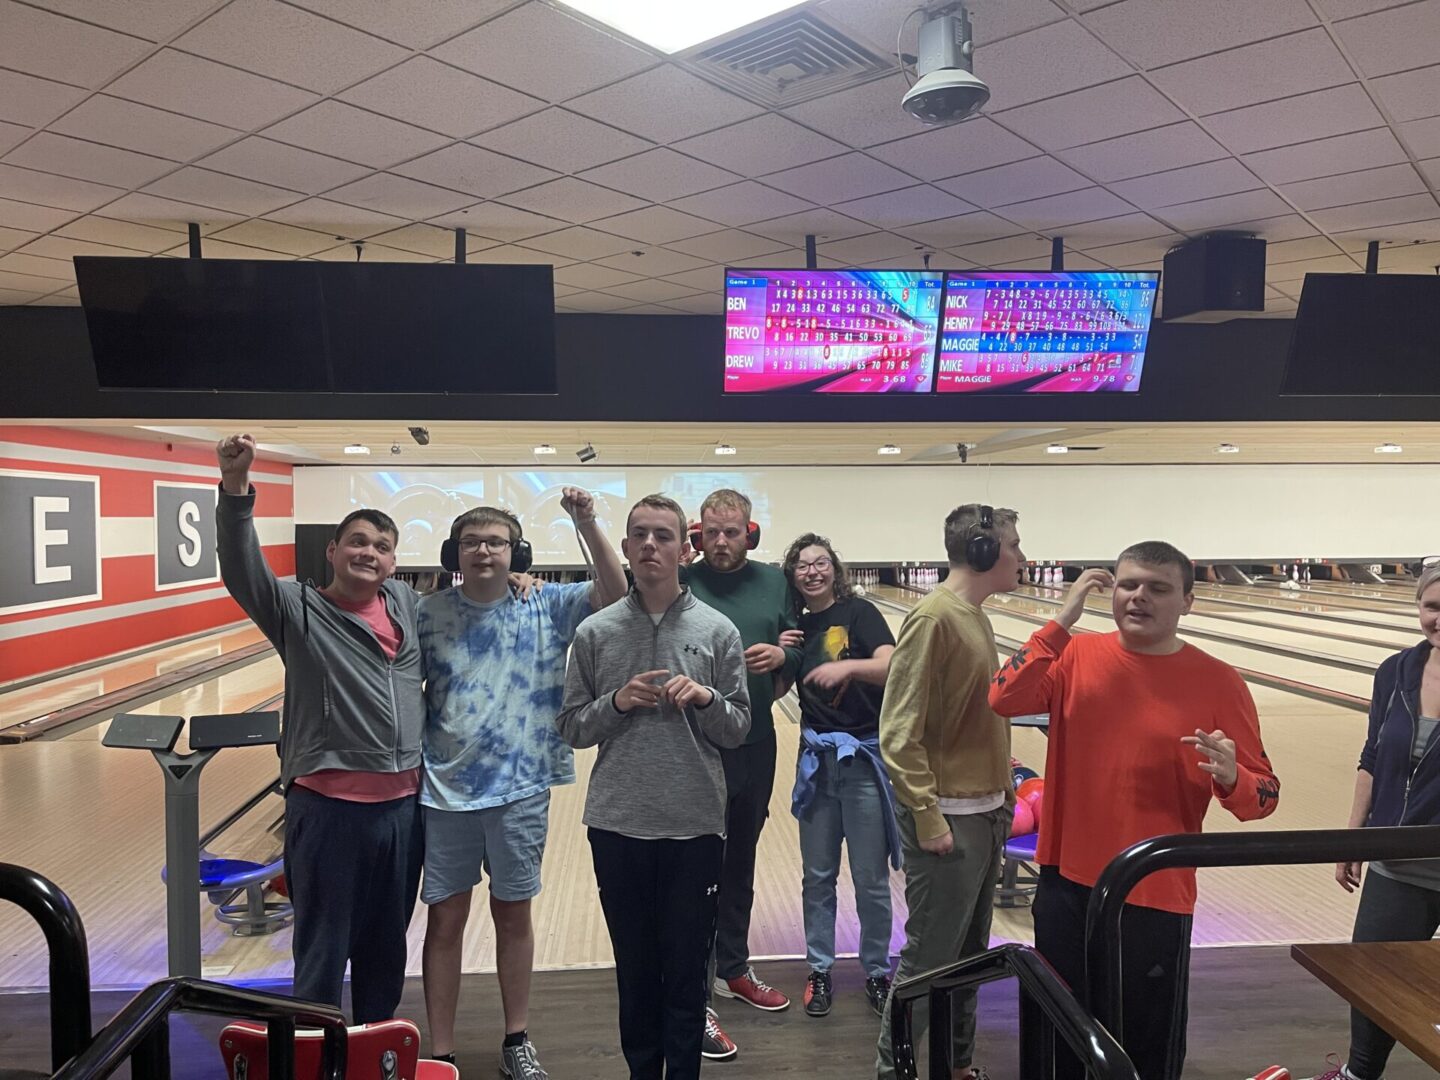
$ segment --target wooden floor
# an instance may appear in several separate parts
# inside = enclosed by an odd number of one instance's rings
[[[1192,963],[1187,1080],[1240,1080],[1271,1064],[1286,1065],[1298,1079],[1323,1072],[1326,1053],[1346,1053],[1349,1014],[1342,1001],[1293,961],[1282,947],[1197,950]],[[704,1064],[706,1075],[737,1078],[803,1077],[830,1080],[870,1080],[878,1021],[863,999],[862,974],[855,965],[839,965],[835,972],[836,1004],[828,1018],[810,1019],[797,1007],[771,1015],[726,1002],[721,1019],[741,1050],[733,1062]],[[546,1068],[556,1079],[619,1080],[627,1075],[618,1048],[614,978],[610,971],[573,970],[536,975],[529,1030]],[[494,1077],[502,1028],[494,977],[474,974],[463,979],[457,1034],[459,1066],[467,1079]],[[1016,1076],[1018,1035],[1015,985],[1007,981],[982,987],[977,1029],[976,1060],[997,1077]],[[10,1069],[48,1067],[47,998],[37,994],[0,998],[0,1060]],[[172,1056],[176,1080],[207,1080],[224,1076],[216,1048],[216,1034],[224,1022],[206,1017],[183,1017],[172,1023]],[[797,995],[806,971],[801,960],[760,964],[759,975]],[[1434,1074],[1403,1047],[1395,1049],[1386,1074],[1390,1080],[1417,1080]],[[410,979],[399,1011],[421,1024],[423,1049],[427,1039],[420,980]],[[98,1027],[128,998],[128,994],[96,994],[94,1013]]]
[[[53,878],[75,898],[88,927],[96,986],[140,986],[165,975],[162,794],[159,770],[146,753],[102,748],[99,726],[60,741],[0,748],[0,860],[26,864]],[[1337,888],[1326,866],[1202,870],[1194,940],[1201,945],[1237,945],[1348,939],[1356,899]],[[1267,746],[1283,785],[1280,807],[1263,827],[1279,829],[1340,827],[1348,813],[1356,759],[1364,734],[1364,715],[1275,690],[1253,687]],[[580,783],[554,791],[549,842],[543,866],[544,890],[536,901],[537,967],[547,971],[608,965],[612,959],[580,818],[593,750],[577,755]],[[756,902],[750,944],[755,957],[795,957],[804,955],[797,828],[788,806],[798,732],[783,710],[776,710],[780,757],[775,792],[757,863]],[[231,937],[205,913],[206,970],[218,978],[285,978],[289,972],[289,933],[247,939]],[[281,690],[280,662],[272,658],[156,703],[144,711],[186,714],[243,709]],[[211,823],[274,777],[278,766],[272,751],[257,748],[222,752],[207,768],[202,786],[202,825]],[[40,934],[14,909],[0,907],[0,987],[35,987],[46,981]],[[278,845],[266,830],[281,808],[272,798],[216,849],[244,857],[267,858]],[[463,968],[473,973],[494,970],[494,940],[482,886],[464,942]],[[1305,625],[1304,609],[1338,610],[1327,597],[1288,598],[1274,589],[1258,591],[1279,631]],[[858,926],[846,873],[841,873],[837,948],[854,953]],[[1031,941],[1029,909],[996,910],[996,940]],[[1290,675],[1306,662],[1235,647],[1244,666]],[[1043,768],[1046,740],[1035,729],[1015,729],[1015,755],[1037,768]],[[409,972],[418,975],[425,920],[422,907],[410,930]],[[892,949],[903,943],[903,875],[892,877],[895,920]],[[1034,628],[1002,609],[994,614],[998,632],[1023,638]],[[1207,829],[1257,828],[1240,824],[1212,803]],[[1350,674],[1313,666],[1302,677],[1317,681]],[[1261,625],[1237,631],[1258,639],[1271,631]],[[1087,625],[1106,628],[1099,615],[1086,615]],[[1331,642],[1325,651],[1366,648]]]

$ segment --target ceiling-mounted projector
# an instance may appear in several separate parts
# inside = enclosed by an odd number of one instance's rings
[[[969,16],[964,6],[958,4],[933,15],[922,24],[919,32],[916,67],[919,77],[902,98],[902,108],[926,124],[942,124],[964,119],[977,113],[990,98],[989,86],[973,74],[973,40]]]

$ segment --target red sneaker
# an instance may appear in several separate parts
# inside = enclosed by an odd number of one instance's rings
[[[714,985],[715,992],[724,997],[738,999],[764,1011],[781,1011],[789,1007],[790,1001],[783,993],[757,979],[752,968],[747,968],[746,972],[738,977],[726,980],[716,979]]]

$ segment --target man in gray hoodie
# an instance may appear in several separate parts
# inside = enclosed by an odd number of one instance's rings
[[[626,599],[591,616],[577,630],[567,672],[564,702],[556,722],[562,738],[574,748],[598,747],[584,811],[602,906],[615,953],[621,1042],[632,1080],[689,1080],[699,1075],[705,1008],[706,967],[714,936],[725,824],[726,782],[718,748],[740,746],[751,724],[741,637],[731,622],[680,586],[677,567],[688,548],[683,510],[672,499],[650,494],[632,507],[622,547],[636,582]]]
[[[249,435],[233,435],[216,445],[222,480],[217,509],[217,548],[222,579],[230,594],[276,648],[285,666],[284,725],[280,747],[282,779],[286,794],[285,875],[295,912],[293,940],[295,997],[339,1006],[347,960],[351,969],[353,1016],[360,1024],[393,1018],[403,988],[408,924],[416,899],[423,855],[422,825],[417,797],[425,710],[415,592],[392,580],[398,534],[393,520],[377,510],[359,509],[344,518],[326,552],[334,578],[325,588],[277,578],[265,560],[253,521],[255,490],[248,481],[256,444]]]

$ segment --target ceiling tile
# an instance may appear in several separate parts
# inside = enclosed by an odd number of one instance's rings
[[[770,175],[766,179],[767,184],[824,205],[910,186],[911,178],[886,164],[860,153],[852,153],[839,158],[810,164]]]
[[[1217,114],[1206,119],[1207,129],[1233,152],[1242,154],[1380,126],[1383,120],[1363,88],[1357,83]]]
[[[667,246],[687,254],[721,263],[743,258],[752,258],[772,253],[787,246],[785,242],[734,229],[727,229],[671,243]]]
[[[966,174],[941,182],[938,186],[979,206],[993,207],[1091,186],[1091,182],[1053,157],[1039,157]]]
[[[628,211],[646,205],[642,200],[571,177],[558,179],[505,197],[506,204],[576,223],[582,223]]]
[[[50,258],[37,255],[17,252],[0,256],[0,272],[24,274],[47,278],[64,283],[73,283],[75,279],[74,265],[66,258]],[[61,288],[61,284],[57,284],[53,288]]]
[[[39,234],[33,231],[8,228],[0,228],[0,252],[6,252],[21,247],[37,238]]]
[[[737,226],[807,210],[810,204],[794,196],[753,181],[746,181],[741,183],[699,194],[675,201],[672,205],[677,209],[728,225]]]
[[[359,165],[257,136],[249,136],[201,160],[197,164],[216,171],[289,189],[313,194],[354,180],[370,171],[368,167]]]
[[[240,223],[212,234],[216,240],[236,243],[299,256],[308,256],[335,246],[335,240],[333,235],[296,227],[271,221],[256,220]]]
[[[109,94],[243,130],[252,130],[315,101],[316,94],[171,49],[163,49],[123,75],[105,89]]]
[[[1293,213],[1286,213],[1281,215],[1234,223],[1228,227],[1236,231],[1253,234],[1274,242],[1318,235],[1318,230],[1305,218]]]
[[[1253,190],[1263,186],[1260,180],[1235,158],[1220,160],[1109,184],[1111,190],[1140,208],[1150,209]]]
[[[1278,195],[1268,190],[1258,190],[1250,192],[1194,201],[1169,207],[1156,211],[1156,216],[1183,232],[1192,233],[1211,228],[1230,226],[1242,221],[1287,213],[1291,209]]]
[[[241,245],[207,238],[203,245],[203,257],[210,258],[280,261],[294,261],[295,257],[287,253]],[[188,245],[182,245],[165,254],[182,258],[188,256]]]
[[[576,172],[640,152],[651,145],[648,141],[560,108],[551,108],[474,137],[470,141],[483,147],[560,171]]]
[[[1328,237],[1318,236],[1266,244],[1266,260],[1267,268],[1274,268],[1285,264],[1332,256],[1340,253],[1335,241]]]
[[[1084,15],[1084,22],[1114,48],[1146,70],[1314,26],[1318,21],[1304,0],[1272,0],[1247,6],[1241,18],[1227,0],[1124,0]]]
[[[579,263],[557,269],[554,275],[555,281],[574,288],[587,289],[597,289],[642,280],[639,275],[592,263]]]
[[[72,222],[59,230],[59,235],[76,239],[152,253],[173,247],[180,237],[174,231],[96,216],[88,216]]]
[[[699,192],[730,184],[741,179],[735,174],[662,147],[590,170],[582,174],[585,180],[656,202],[668,202]]]
[[[126,187],[140,186],[175,168],[175,162],[42,131],[5,157],[6,163],[79,179],[109,183]]]
[[[1128,242],[1112,245],[1091,248],[1086,252],[1089,256],[1111,267],[1124,267],[1147,263],[1156,267],[1162,266],[1165,255],[1175,241],[1163,238]]]
[[[91,211],[111,201],[124,193],[123,189],[95,183],[67,178],[0,163],[0,196],[15,200],[53,206],[76,211]]]
[[[927,246],[938,249],[949,249],[1015,235],[1024,231],[1021,227],[990,213],[982,211],[943,220],[905,227],[902,231],[905,236]]]
[[[670,65],[661,66],[568,102],[568,108],[660,143],[670,143],[739,121],[762,111],[759,107]]]
[[[327,197],[336,201],[346,202],[402,217],[415,218],[427,218],[455,211],[472,203],[474,196],[388,173],[377,173],[326,193]]]
[[[332,93],[376,71],[402,61],[408,53],[404,48],[276,0],[234,0],[174,42],[179,49],[320,93]]]
[[[549,6],[529,2],[431,50],[433,56],[552,102],[559,102],[627,77],[656,64],[654,56]]]
[[[404,225],[404,219],[355,206],[318,198],[311,198],[269,213],[267,218],[331,234],[338,238],[361,239]]]
[[[515,265],[550,265],[556,267],[568,265],[576,261],[564,256],[532,250],[526,247],[511,245],[502,245],[488,248],[468,259],[471,263]]]
[[[22,254],[62,260],[68,260],[77,255],[87,255],[121,257],[134,257],[141,253],[133,249],[75,239],[55,233],[35,239],[21,250]],[[170,239],[165,247],[173,247],[179,236],[174,233],[163,233]]]
[[[998,114],[997,119],[1018,134],[1049,150],[1060,150],[1182,121],[1183,116],[1178,109],[1138,76],[1079,91],[1061,98],[1040,102]]]
[[[1339,174],[1348,171],[1357,164],[1376,166],[1399,163],[1406,160],[1406,154],[1388,127],[1375,129],[1301,143],[1247,155],[1242,160],[1258,175],[1272,185]]]
[[[594,228],[646,243],[663,244],[703,234],[714,229],[716,224],[663,206],[648,206],[628,213],[593,222]]]
[[[1335,30],[1348,53],[1365,75],[1375,77],[1434,64],[1440,51],[1440,4],[1432,0],[1418,2],[1347,20],[1336,25]]]
[[[871,45],[880,48],[886,56],[892,55],[901,21],[914,10],[913,0],[825,0],[820,10],[833,21],[864,36]],[[971,15],[977,41],[995,41],[1065,18],[1064,13],[1050,0],[969,0],[966,5]],[[916,27],[913,21],[907,30],[906,49],[913,52]]]
[[[416,179],[472,194],[479,197],[494,197],[549,180],[556,175],[553,171],[465,143],[458,143],[394,167],[391,171]]]
[[[589,291],[571,294],[565,297],[563,302],[557,302],[557,310],[567,310],[579,312],[616,312],[636,305],[633,301],[599,292]]]
[[[297,193],[192,166],[181,169],[147,186],[145,192],[153,195],[228,211],[249,216],[262,215],[303,198]]]
[[[515,4],[515,0],[427,0],[422,4],[398,4],[391,0],[291,0],[295,4],[390,41],[414,48],[424,48],[457,34]]]
[[[64,286],[65,281],[51,277],[0,269],[0,290],[15,290],[35,293],[43,295],[51,293]]]
[[[1440,116],[1399,124],[1399,134],[1418,158],[1428,158],[1440,155]]]
[[[992,88],[989,111],[993,113],[1118,79],[1133,73],[1133,68],[1113,51],[1075,22],[1066,20],[991,44],[979,36],[975,59],[975,72]],[[1056,63],[1056,56],[1065,56],[1065,63]]]
[[[83,89],[14,71],[0,69],[0,119],[33,127],[42,126],[71,107],[86,95]]]
[[[376,168],[382,168],[436,149],[450,141],[445,137],[335,100],[321,102],[266,129],[264,134],[270,138]]]
[[[107,217],[167,228],[184,234],[190,222],[200,224],[202,236],[234,222],[247,215],[165,198],[139,192],[132,192],[121,197],[103,207],[101,212]]]
[[[632,241],[588,228],[574,227],[531,238],[524,243],[526,247],[583,260],[602,258],[630,250],[636,246]]]
[[[696,290],[675,284],[668,280],[643,279],[635,282],[604,287],[604,291],[631,300],[650,303],[676,299],[687,296],[694,295]]]
[[[395,248],[390,248],[370,240],[361,243],[360,258],[356,259],[356,247],[352,244],[343,244],[312,255],[311,258],[319,261],[381,263],[433,263],[438,261],[433,257]]]
[[[502,241],[513,242],[564,228],[567,223],[552,217],[493,202],[485,202],[445,215],[435,215],[430,223],[452,228],[463,227],[476,234]]]
[[[899,228],[927,221],[953,217],[972,211],[976,207],[934,186],[922,184],[907,188],[837,204],[834,208],[841,213],[878,228]]]
[[[61,134],[150,154],[177,161],[189,161],[237,138],[241,134],[234,129],[102,94],[93,96],[50,125],[50,130]]]
[[[678,286],[693,290],[712,292],[723,289],[723,265],[714,265],[670,274],[663,280]],[[777,260],[779,266],[792,265],[791,260]],[[727,261],[731,265],[737,265],[734,261]]]
[[[749,224],[746,230],[780,240],[801,248],[807,235],[813,235],[820,239],[839,239],[872,231],[868,225],[826,208],[815,208]]]
[[[860,236],[829,242],[818,246],[817,253],[846,265],[866,266],[873,261],[909,257],[917,267],[921,262],[921,254],[915,250],[915,241],[887,232],[874,232]]]
[[[839,142],[857,148],[894,140],[914,131],[916,122],[899,108],[900,102],[908,88],[906,78],[897,72],[892,75],[820,97],[785,110],[786,116]]]
[[[0,156],[19,144],[24,139],[32,133],[32,129],[26,126],[0,121]]]
[[[1301,210],[1310,211],[1419,193],[1425,191],[1425,185],[1410,163],[1394,165],[1290,184],[1280,187],[1280,192]]]
[[[76,307],[81,306],[77,287],[71,286],[70,288],[54,293],[31,302],[33,306],[65,306]]]
[[[1190,112],[1201,116],[1355,81],[1354,74],[1324,28],[1317,28],[1206,56],[1155,71],[1151,76],[1158,87]]]
[[[1004,208],[999,215],[1027,229],[1046,230],[1074,223],[1082,223],[1133,212],[1134,207],[1104,188],[1095,187],[1010,205]]]
[[[1420,162],[1418,166],[1421,172],[1426,178],[1431,187],[1440,190],[1440,158]]]
[[[1412,2],[1412,0],[1317,0],[1320,10],[1329,18],[1336,21],[1350,18],[1406,3]]]
[[[1371,89],[1379,98],[1382,105],[1397,123],[1440,114],[1440,63],[1429,67],[1372,80]]]
[[[1328,232],[1374,228],[1440,218],[1440,207],[1432,194],[1419,194],[1336,207],[1315,212],[1311,217],[1319,227]]]
[[[386,247],[406,250],[438,259],[453,260],[455,251],[456,233],[452,230],[421,223],[414,223],[395,230],[371,237],[375,243]],[[485,247],[494,246],[494,241],[482,238],[478,242]],[[467,254],[475,249],[467,236]]]
[[[1035,156],[1040,153],[1038,149],[986,117],[978,116],[963,122],[944,126],[900,139],[871,149],[871,154],[922,179],[933,180],[976,171]]]
[[[1152,240],[1161,237],[1173,236],[1173,229],[1148,215],[1135,213],[1067,227],[1064,236],[1066,246],[1073,250],[1085,250],[1102,245],[1133,241]]]
[[[123,69],[141,59],[153,46],[144,40],[8,0],[0,0],[0,67],[73,84],[94,88],[101,86]]]
[[[650,277],[661,277],[706,265],[706,260],[663,248],[651,248],[638,255],[623,253],[600,260],[601,264],[617,269]]]
[[[30,0],[34,5],[155,42],[167,40],[215,7],[215,0],[128,0],[123,4],[95,3],[91,0]]]
[[[769,113],[675,144],[676,149],[717,166],[751,176],[793,167],[845,153],[845,145],[777,114]]]
[[[956,247],[955,251],[978,266],[989,268],[1001,268],[1022,261],[1034,258],[1048,257],[1050,253],[1050,241],[1027,233],[1002,239]]]
[[[719,314],[722,309],[722,296],[717,295],[702,295],[680,298],[665,302],[664,306],[681,313],[696,314]]]
[[[25,291],[7,288],[0,288],[0,305],[7,306],[17,306],[29,303],[40,298],[44,294],[32,291]]]
[[[514,120],[544,107],[543,101],[424,56],[417,56],[340,94],[340,99],[375,112],[456,137],[464,137]]]
[[[1116,138],[1104,140],[1060,151],[1058,156],[1082,172],[1103,183],[1215,160],[1228,156],[1227,151],[1194,122],[1183,122]]]

